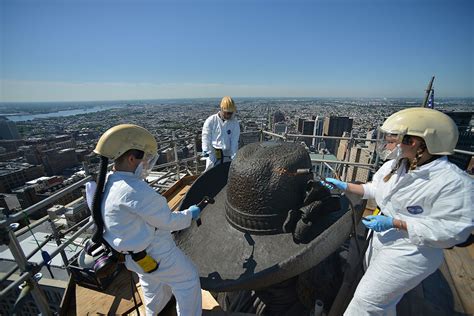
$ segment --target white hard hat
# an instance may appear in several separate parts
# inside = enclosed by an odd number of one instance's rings
[[[401,139],[406,135],[416,136],[422,138],[426,145],[428,152],[433,155],[452,155],[458,140],[458,129],[455,123],[448,115],[436,110],[427,108],[418,107],[416,108],[410,108],[402,110],[391,115],[383,124],[380,130],[386,133],[395,134]]]
[[[129,150],[132,149],[143,151],[146,155],[155,156],[157,152],[157,143],[155,138],[149,131],[142,127],[131,124],[121,124],[113,127],[106,131],[100,138],[94,150],[95,153],[110,159],[116,159]]]

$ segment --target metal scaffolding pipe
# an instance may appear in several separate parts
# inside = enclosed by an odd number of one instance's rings
[[[0,299],[3,299],[6,294],[17,287],[22,283],[32,276],[31,275],[30,272],[26,272],[20,276],[17,280],[13,282],[0,292]]]
[[[78,237],[88,228],[93,224],[92,222],[88,222],[60,246],[54,251],[50,254],[50,258],[52,259],[55,257]],[[5,295],[11,290],[13,289],[31,276],[30,272],[26,271],[22,276],[11,284],[6,288],[0,292],[0,300]],[[39,270],[40,269],[44,266],[46,265],[46,264],[43,259],[38,265]]]
[[[374,167],[374,165],[372,164],[362,163],[352,162],[342,161],[338,161],[323,159],[311,159],[311,162],[315,162],[319,163],[319,162],[331,164],[337,164],[354,166],[361,167]]]
[[[267,131],[263,131],[263,133],[268,135],[280,138],[284,140],[288,139],[284,136],[286,135],[283,135]],[[287,136],[289,136],[288,134]]]
[[[331,136],[313,135],[293,134],[288,134],[286,135],[289,139],[290,137],[295,138],[317,138],[326,139],[345,140],[350,140],[365,141],[376,142],[376,139],[360,138],[356,138],[337,136]]]
[[[68,239],[51,253],[49,257],[54,258],[56,256],[70,244],[78,237],[88,228],[94,223],[92,222],[88,222],[75,233]],[[40,267],[42,267],[46,264],[43,259],[39,264]]]
[[[32,223],[22,228],[15,232],[15,236],[20,236],[32,229],[40,225],[48,220],[49,216],[47,215]]]
[[[27,260],[29,259],[35,254],[52,239],[52,236],[49,236],[51,237],[45,239],[44,241],[40,243],[40,246],[32,251],[32,252],[25,256]],[[17,265],[10,270],[0,279],[0,283],[2,283],[5,281],[18,270],[19,266]]]
[[[0,227],[7,227],[12,223],[18,222],[26,217],[24,215],[28,216],[45,207],[52,203],[61,197],[71,192],[80,187],[93,178],[89,176],[75,183],[70,186],[65,188],[43,200],[29,207],[24,210],[11,215],[5,219],[0,222]]]

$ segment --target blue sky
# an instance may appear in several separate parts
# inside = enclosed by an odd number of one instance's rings
[[[0,81],[0,101],[49,101],[96,100],[234,96],[349,97],[422,97],[431,75],[436,75],[435,86],[437,96],[454,97],[474,97],[474,0],[418,0],[236,1],[126,1],[114,0],[74,1],[0,0]]]

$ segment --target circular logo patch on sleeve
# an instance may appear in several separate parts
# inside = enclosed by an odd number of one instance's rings
[[[409,206],[408,205],[407,210],[410,214],[414,214],[414,215],[422,213],[424,211],[422,207],[420,206]]]

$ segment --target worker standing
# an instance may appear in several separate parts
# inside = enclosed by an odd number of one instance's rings
[[[154,166],[157,159],[157,143],[153,135],[144,128],[129,124],[122,124],[107,130],[100,138],[94,152],[101,156],[101,168],[92,205],[93,216],[98,229],[92,238],[93,242],[99,242],[101,238],[118,252],[125,254],[125,266],[138,274],[143,292],[147,315],[155,315],[162,310],[173,294],[176,299],[176,307],[178,315],[201,315],[201,293],[199,276],[193,263],[177,248],[170,232],[181,230],[190,226],[192,219],[198,219],[200,208],[194,205],[181,212],[173,212],[169,209],[166,199],[151,188],[144,180]],[[114,171],[106,176],[108,159],[114,160]]]
[[[202,148],[203,152],[206,157],[206,170],[211,169],[214,165],[232,160],[235,156],[237,152],[240,133],[240,128],[239,123],[235,117],[236,107],[232,97],[226,96],[221,99],[219,112],[208,117],[204,123],[202,131]]]
[[[385,163],[375,174],[372,182],[364,184],[347,183],[331,178],[325,179],[340,189],[361,195],[365,198],[374,198],[383,215],[369,216],[362,223],[374,232],[370,247],[365,255],[367,270],[362,278],[344,315],[395,315],[397,304],[404,294],[416,286],[432,273],[436,271],[443,261],[443,250],[465,241],[470,235],[473,229],[474,213],[474,181],[464,172],[448,161],[446,155],[452,155],[458,139],[458,130],[451,118],[443,113],[432,109],[424,108],[410,108],[395,113],[386,120],[380,129],[378,141],[388,140],[387,134],[397,135],[401,155],[400,159],[391,160]]]

